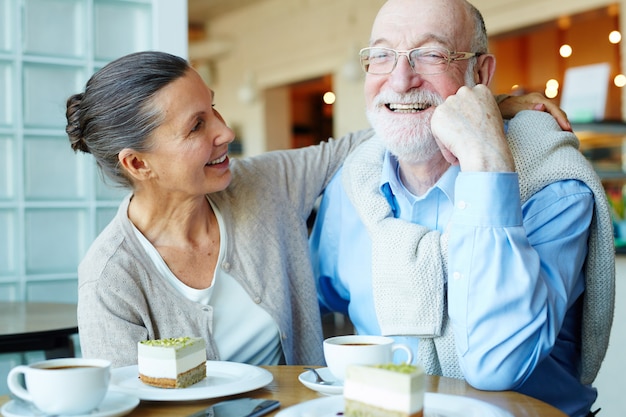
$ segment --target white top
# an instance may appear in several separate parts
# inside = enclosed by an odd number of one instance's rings
[[[156,249],[133,224],[133,228],[137,237],[148,255],[164,279],[189,300],[206,305],[212,310],[211,332],[214,338],[222,360],[246,363],[256,365],[277,364],[281,363],[282,355],[278,327],[269,314],[251,299],[239,283],[229,274],[220,267],[228,237],[225,232],[222,215],[216,206],[209,200],[217,219],[220,232],[220,247],[217,264],[211,287],[203,289],[191,288],[180,281],[172,272]]]

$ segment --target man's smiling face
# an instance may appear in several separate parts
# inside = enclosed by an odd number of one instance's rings
[[[439,149],[434,142],[430,128],[430,119],[435,108],[448,96],[455,93],[461,86],[466,85],[469,60],[451,62],[446,72],[434,75],[424,75],[416,74],[411,67],[406,56],[399,56],[397,64],[392,73],[384,75],[367,74],[365,81],[365,95],[368,117],[372,126],[385,141],[390,150],[401,159],[430,158]],[[440,47],[452,51],[468,51],[473,33],[473,20],[465,7],[452,7],[458,0],[441,1],[421,0],[390,0],[381,9],[374,23],[371,35],[370,46],[379,46],[404,51],[420,47]]]

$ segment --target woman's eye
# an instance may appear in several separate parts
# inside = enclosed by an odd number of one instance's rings
[[[203,120],[198,120],[196,124],[193,127],[191,131],[191,132],[195,132],[199,130],[203,126],[204,122]]]

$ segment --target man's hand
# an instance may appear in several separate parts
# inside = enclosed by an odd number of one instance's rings
[[[566,131],[573,131],[565,112],[556,104],[539,93],[535,92],[519,96],[508,96],[503,100],[498,103],[503,119],[511,119],[519,112],[523,110],[536,110],[550,113],[556,120],[561,128]]]
[[[484,85],[479,85],[472,88],[464,86],[459,89],[456,94],[449,96],[444,103],[436,108],[431,119],[431,125],[432,131],[445,159],[452,164],[458,163],[464,172],[476,171],[513,172],[515,168],[513,158],[504,134],[503,121],[497,104],[490,90]]]

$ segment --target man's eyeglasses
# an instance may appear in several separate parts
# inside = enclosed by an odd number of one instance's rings
[[[360,50],[360,62],[363,69],[366,73],[380,75],[389,74],[395,69],[400,55],[406,56],[411,67],[415,73],[423,75],[431,75],[443,73],[448,70],[450,62],[454,61],[470,59],[485,54],[480,52],[452,52],[442,48],[428,47],[416,48],[406,51],[400,51],[389,48],[379,47],[367,47]]]

